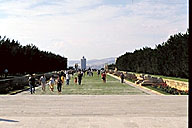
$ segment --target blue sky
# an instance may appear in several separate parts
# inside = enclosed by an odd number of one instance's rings
[[[189,13],[188,10],[188,0],[0,0],[0,35],[8,37],[19,41],[22,46],[31,43],[37,46],[41,50],[51,51],[52,52],[66,57],[70,60],[80,59],[83,55],[88,59],[98,59],[110,57],[117,57],[127,52],[132,52],[136,49],[139,49],[146,46],[154,48],[156,45],[166,41],[170,35],[186,31],[189,25],[188,20]]]

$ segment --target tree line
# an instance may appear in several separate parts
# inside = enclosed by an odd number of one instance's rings
[[[121,56],[117,58],[116,62],[116,66],[118,70],[122,70],[132,72],[143,73],[161,75],[178,77],[185,78],[189,78],[189,59],[188,52],[189,32],[189,28],[186,33],[182,34],[180,33],[173,35],[171,35],[167,41],[161,44],[155,45],[157,46],[153,49],[149,47],[143,47],[142,49],[136,50],[132,53],[128,52]]]
[[[9,38],[3,37],[0,36],[0,70],[1,74],[6,69],[8,69],[9,73],[14,74],[18,73],[23,74],[27,73],[44,72],[55,71],[65,69],[67,68],[67,58],[63,57],[59,55],[54,54],[50,52],[44,51],[39,50],[35,45],[31,44],[29,44],[25,46],[20,45],[19,41],[11,40]]]

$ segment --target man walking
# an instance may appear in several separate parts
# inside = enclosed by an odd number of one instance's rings
[[[78,75],[78,82],[80,86],[81,84],[83,74],[80,70],[79,72]]]
[[[98,68],[97,72],[98,78],[100,74],[100,70]]]
[[[70,76],[68,72],[66,74],[66,85],[69,85]]]
[[[40,81],[42,86],[42,89],[45,93],[46,80],[45,73],[42,77],[41,75]]]
[[[29,82],[30,90],[31,94],[35,93],[35,78],[33,74],[32,73],[30,78],[29,76]]]
[[[121,83],[124,83],[124,74],[122,72],[120,75],[121,81]]]
[[[59,74],[57,80],[57,85],[58,93],[61,93],[62,83],[61,76]]]

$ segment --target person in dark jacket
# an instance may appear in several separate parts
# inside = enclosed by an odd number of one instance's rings
[[[62,83],[61,76],[59,74],[57,80],[57,85],[58,93],[61,93]]]
[[[79,70],[78,77],[78,84],[81,85],[82,77],[83,77],[83,73],[80,71]]]
[[[31,94],[35,93],[35,81],[36,81],[34,76],[35,75],[31,74],[31,78],[30,76],[28,81],[29,81],[30,90]]]
[[[120,75],[121,81],[121,83],[124,83],[124,74],[122,72]]]

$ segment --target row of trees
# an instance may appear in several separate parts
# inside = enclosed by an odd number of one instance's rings
[[[179,33],[172,36],[165,42],[164,42],[160,45],[156,45],[155,49],[149,48],[150,47],[145,47],[139,50],[136,50],[132,53],[128,52],[121,56],[117,58],[116,65],[119,70],[130,71],[128,72],[146,73],[159,75],[172,76],[186,78],[190,77],[189,76],[189,72],[188,63],[189,65],[188,49],[189,31],[188,31],[184,34]]]
[[[67,58],[61,57],[60,55],[56,55],[50,52],[44,51],[40,51],[35,45],[31,44],[24,46],[20,45],[18,41],[12,40],[8,39],[10,38],[3,37],[3,39],[0,35],[0,60],[1,58],[0,65],[0,70],[1,74],[5,69],[8,69],[9,73],[14,73],[12,74],[19,73],[26,73],[43,72],[47,72],[57,70],[66,69],[67,67]]]

